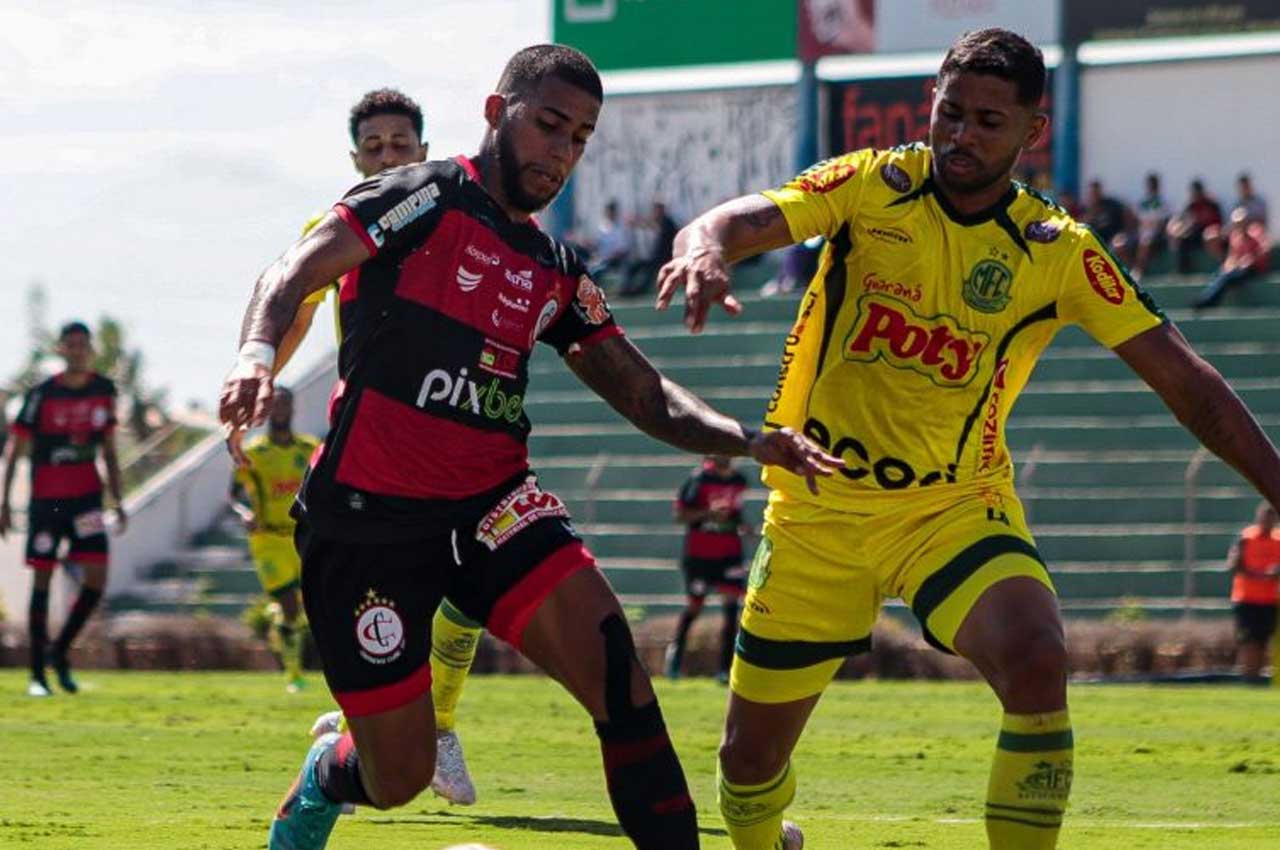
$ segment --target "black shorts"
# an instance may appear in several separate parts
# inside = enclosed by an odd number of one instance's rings
[[[1277,626],[1277,606],[1269,604],[1236,603],[1233,607],[1236,625],[1237,642],[1267,643],[1275,633]]]
[[[26,549],[26,564],[35,570],[52,570],[59,561],[58,551],[63,540],[69,541],[67,552],[61,560],[84,565],[106,565],[108,561],[108,544],[105,527],[101,493],[68,499],[31,499],[28,515],[28,533]]]
[[[703,598],[712,590],[728,595],[741,596],[745,593],[747,575],[741,555],[710,559],[685,556],[682,561],[682,571],[684,575],[687,596]]]
[[[486,513],[451,530],[416,541],[397,543],[355,543],[333,540],[310,526],[304,514],[298,521],[295,538],[302,561],[301,594],[329,688],[348,717],[382,713],[405,705],[430,690],[431,677],[429,665],[432,617],[444,596],[467,617],[486,626],[494,635],[519,649],[523,632],[540,604],[569,575],[596,563],[570,524],[567,508],[556,496],[538,489],[531,479],[501,499]]]

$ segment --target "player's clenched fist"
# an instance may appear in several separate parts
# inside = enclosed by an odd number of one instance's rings
[[[785,427],[776,430],[756,432],[749,440],[748,452],[759,464],[777,466],[805,479],[809,489],[815,496],[818,492],[817,477],[828,477],[844,465],[841,459],[829,454],[807,437]]]

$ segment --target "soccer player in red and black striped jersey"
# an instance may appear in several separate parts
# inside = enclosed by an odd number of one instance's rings
[[[55,670],[60,686],[70,694],[78,691],[67,660],[70,647],[102,596],[106,581],[108,549],[103,513],[102,484],[95,461],[100,447],[106,467],[118,531],[126,524],[114,437],[116,389],[112,381],[92,370],[93,350],[89,328],[81,322],[70,322],[61,329],[57,349],[67,368],[29,391],[11,431],[12,438],[6,447],[2,499],[0,506],[0,537],[13,528],[10,498],[16,460],[30,454],[31,481],[26,562],[35,571],[29,615],[31,678],[28,695],[47,697],[50,693],[45,674],[49,588],[62,540],[69,541],[63,561],[83,569],[81,590],[47,658]]]
[[[689,630],[703,609],[708,591],[715,590],[722,596],[724,616],[717,679],[727,684],[734,650],[740,601],[745,593],[746,577],[743,561],[743,535],[752,533],[750,525],[744,522],[742,510],[748,483],[729,457],[713,455],[706,458],[701,466],[681,487],[674,508],[676,521],[687,526],[681,563],[686,585],[687,602],[678,622],[676,634],[666,653],[666,671],[669,678],[679,678]]]
[[[410,802],[431,780],[435,744],[429,657],[431,616],[443,596],[547,671],[589,711],[601,743],[609,796],[624,831],[641,850],[686,850],[699,846],[695,810],[648,677],[639,661],[619,603],[572,525],[563,501],[540,488],[528,465],[526,441],[531,425],[523,409],[530,352],[538,340],[553,346],[580,379],[642,430],[690,452],[753,456],[761,464],[781,464],[813,482],[839,463],[793,431],[762,434],[720,414],[657,372],[623,334],[577,256],[529,221],[556,196],[580,158],[602,105],[601,81],[589,59],[571,48],[543,44],[516,53],[483,107],[487,128],[478,156],[390,169],[353,188],[319,225],[261,276],[245,315],[239,360],[223,385],[219,414],[231,429],[261,421],[271,396],[271,370],[276,348],[303,298],[339,276],[344,331],[327,441],[314,459],[296,506],[304,601],[330,688],[349,720],[350,732],[319,737],[271,826],[270,850],[316,850],[324,846],[342,802],[389,808]]]

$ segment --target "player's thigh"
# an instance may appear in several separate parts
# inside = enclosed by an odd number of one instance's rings
[[[1053,585],[1026,522],[1020,502],[1010,487],[999,487],[947,505],[922,524],[914,561],[905,568],[900,594],[911,607],[929,643],[945,652],[956,653],[956,637],[981,600],[994,588],[1011,579],[1019,580],[1003,588],[1000,595],[1016,601],[1012,604],[1000,604],[1001,627],[1060,628]]]
[[[25,563],[39,575],[50,573],[58,564],[58,550],[62,539],[70,536],[70,526],[66,519],[66,513],[60,504],[49,500],[37,500],[33,499],[28,510],[28,530],[25,548]]]
[[[337,703],[354,726],[356,718],[393,712],[420,699],[429,699],[431,677],[429,664],[431,619],[443,596],[444,573],[439,558],[449,558],[447,536],[400,544],[354,544],[320,537],[301,523],[297,537],[302,558],[302,595],[314,642],[322,663],[325,679]]]
[[[468,617],[485,624],[492,634],[516,648],[565,685],[599,720],[606,716],[604,680],[610,658],[626,657],[627,670],[633,668],[630,633],[613,591],[595,565],[595,560],[572,528],[563,501],[526,480],[501,499],[472,527],[461,528],[455,538],[456,563],[447,598]],[[640,673],[637,694],[648,693],[647,677]]]
[[[815,506],[793,504],[782,510],[773,504],[767,513],[761,539],[750,569],[730,681],[732,692],[756,703],[786,703],[812,697],[824,690],[846,657],[870,650],[872,628],[883,600],[874,572],[863,565],[869,553],[862,552],[857,519]]]
[[[637,658],[631,633],[615,594],[597,568],[578,571],[561,582],[542,603],[525,629],[521,649],[528,658],[563,684],[597,721],[609,720],[656,699],[649,678]]]
[[[292,536],[266,533],[255,533],[250,535],[249,542],[250,555],[260,582],[265,592],[277,598],[300,584],[301,560]]]
[[[109,560],[109,546],[106,530],[101,493],[68,501],[69,517],[67,563],[75,564],[85,570],[85,584],[100,590],[105,586],[105,575]]]

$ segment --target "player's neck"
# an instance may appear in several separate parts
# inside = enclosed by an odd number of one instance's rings
[[[480,178],[480,184],[510,220],[521,223],[529,221],[531,213],[513,206],[507,197],[502,185],[501,170],[494,151],[486,144],[479,153],[472,157],[472,162]]]
[[[1009,191],[1012,184],[1011,178],[1007,175],[990,186],[971,192],[957,192],[948,187],[940,175],[935,173],[934,181],[938,191],[955,212],[963,216],[970,216],[985,212],[998,203]]]
[[[273,426],[269,428],[269,438],[272,443],[283,446],[291,444],[295,439],[291,427],[278,428]]]
[[[92,370],[73,370],[68,367],[61,375],[59,379],[63,385],[73,389],[78,389],[87,385],[94,374]]]

